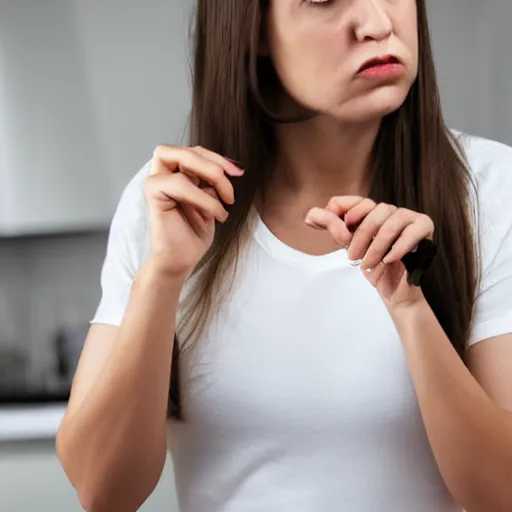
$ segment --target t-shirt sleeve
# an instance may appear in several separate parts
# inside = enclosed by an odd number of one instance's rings
[[[469,346],[492,337],[512,333],[512,149],[497,143],[481,142],[480,162],[481,170],[478,177],[480,250],[481,258],[480,273],[480,284],[476,302],[476,309]]]
[[[149,163],[132,179],[123,192],[112,221],[109,233],[106,255],[101,272],[101,299],[91,323],[95,324],[99,323],[117,326],[121,325],[128,302],[134,277],[147,255],[148,241],[148,231],[147,208],[143,190],[143,182],[149,171]]]

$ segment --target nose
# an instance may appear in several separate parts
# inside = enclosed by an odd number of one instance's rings
[[[393,29],[391,20],[385,9],[382,5],[382,0],[361,0],[358,4],[354,32],[358,41],[362,41],[373,40],[379,42],[389,38]]]

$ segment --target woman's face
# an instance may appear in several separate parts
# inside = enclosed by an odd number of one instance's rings
[[[418,69],[418,41],[416,0],[270,0],[270,5],[267,29],[267,50],[285,90],[293,100],[311,110],[350,123],[378,119],[399,108],[404,101],[417,75]],[[371,59],[391,57],[390,64],[372,67],[361,73],[362,66]]]

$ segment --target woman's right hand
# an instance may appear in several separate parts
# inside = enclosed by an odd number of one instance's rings
[[[186,280],[212,244],[215,230],[215,221],[225,222],[229,216],[222,203],[229,205],[234,203],[234,190],[228,176],[238,177],[243,175],[243,170],[227,159],[201,147],[188,148],[171,146],[158,146],[154,153],[150,173],[145,183],[145,195],[149,205],[150,235],[151,247],[149,261],[160,270],[176,278]]]

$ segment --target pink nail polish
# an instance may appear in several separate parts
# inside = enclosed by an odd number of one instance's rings
[[[244,166],[239,162],[235,160],[229,158],[225,158],[230,162],[236,167],[235,171],[238,176],[240,176],[244,174],[245,170],[244,171]]]

